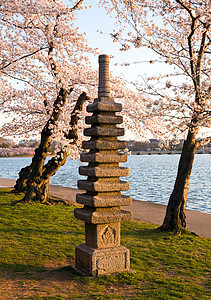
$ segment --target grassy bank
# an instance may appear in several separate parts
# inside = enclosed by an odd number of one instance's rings
[[[122,244],[130,249],[131,259],[131,268],[134,272],[107,276],[91,279],[75,273],[70,266],[74,265],[74,247],[84,241],[84,224],[74,218],[73,213],[74,207],[61,205],[53,206],[48,206],[36,204],[21,204],[14,206],[10,205],[11,200],[16,200],[22,197],[10,193],[8,189],[0,189],[0,300],[11,299],[117,299],[211,299],[209,275],[211,263],[210,256],[211,240],[195,236],[188,233],[174,236],[168,233],[162,233],[155,230],[156,226],[148,223],[135,221],[122,223],[121,230]]]

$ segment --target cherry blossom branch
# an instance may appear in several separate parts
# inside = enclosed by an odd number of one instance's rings
[[[85,1],[83,0],[79,0],[71,9],[67,9],[70,10],[72,12],[76,10],[77,8],[78,10],[78,7]]]
[[[197,63],[196,66],[196,80],[199,86],[200,84],[201,79],[200,74],[201,70],[202,62],[203,57],[206,46],[206,41],[208,29],[209,29],[210,25],[208,25],[205,27],[206,31],[205,29],[202,35],[202,38],[199,52],[198,57]]]
[[[15,61],[10,62],[7,64],[1,67],[0,70],[2,70],[6,68],[12,64],[16,63],[16,62],[26,58],[30,57],[43,50],[48,49],[48,46],[44,46],[40,48],[31,53],[25,55],[14,60]]]
[[[193,53],[192,44],[191,40],[193,36],[195,31],[195,27],[196,19],[194,18],[192,18],[191,29],[191,31],[188,37],[188,42],[189,50],[190,60],[191,72],[195,88],[195,90],[197,90],[197,86],[195,76],[195,71],[193,57]]]
[[[37,89],[31,82],[24,79],[20,78],[17,77],[7,73],[8,72],[2,71],[1,71],[4,75],[16,80],[19,81],[26,83],[30,86],[34,88],[35,90],[39,92],[44,99],[44,103],[46,100],[45,94],[40,91],[40,89]]]
[[[191,19],[195,19],[192,13],[192,12],[188,6],[184,4],[181,0],[176,0],[176,2],[184,8],[189,14],[191,18]]]
[[[32,132],[37,132],[35,131],[43,127],[43,124],[38,124],[40,125],[35,126],[32,128],[26,129],[26,127],[21,129],[23,130],[20,132],[13,132],[12,135],[15,136],[22,136],[24,133],[24,135]],[[6,122],[3,126],[2,128],[1,126],[1,135],[2,137],[7,136],[8,136],[7,125],[6,127],[7,123]],[[11,124],[8,123],[8,124],[11,129]]]

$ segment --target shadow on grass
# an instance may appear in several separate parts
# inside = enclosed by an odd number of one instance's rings
[[[22,229],[24,228],[19,229],[19,228],[12,227],[8,229],[2,228],[4,229],[0,229],[0,234],[3,233],[10,233],[14,235],[16,234],[19,236],[37,236],[39,237],[43,235],[48,236],[65,234],[66,235],[68,234],[72,236],[83,236],[83,231],[78,230],[66,229],[62,230],[58,230],[40,229],[41,228],[35,229],[28,228]],[[4,224],[4,222],[1,222],[1,224]]]
[[[161,231],[157,228],[158,229],[132,229],[128,231],[122,230],[121,235],[123,237],[131,237],[135,240],[139,239],[144,240],[142,239],[149,240],[169,239],[173,237],[174,235],[174,233],[170,232],[165,232]]]
[[[1,204],[0,202],[0,206],[11,206],[13,205],[11,199],[14,195],[15,199],[18,195],[21,199],[24,195],[23,193],[14,193],[13,189],[8,190],[8,188],[3,189],[2,187],[0,190],[0,199],[2,202]]]
[[[73,280],[77,278],[81,279],[85,276],[79,273],[78,273],[72,268],[73,264],[72,265],[56,268],[58,267],[48,267],[32,265],[1,263],[0,264],[0,270],[1,276],[2,278],[6,278],[22,280],[28,279],[31,280],[43,280],[47,279],[49,281],[55,281],[55,280],[59,282],[65,281],[69,281]]]
[[[6,196],[10,195],[8,196],[14,195],[15,196],[19,195],[23,195],[23,193],[15,193],[13,189],[7,189],[9,188],[2,189],[1,187],[0,193],[0,197],[2,196]]]
[[[9,194],[9,195],[13,194],[16,195],[18,194],[14,193],[12,189],[9,190],[7,189],[6,189],[2,191],[1,189],[0,194],[0,196]]]
[[[19,264],[3,263],[4,262],[0,263],[0,268],[3,272],[5,271],[17,273],[28,272],[30,271],[35,272],[41,272],[41,273],[46,271],[46,268],[41,266],[29,265]]]
[[[7,207],[13,206],[11,205],[13,204],[6,202],[4,203],[0,203],[0,207],[6,206]]]
[[[129,222],[124,222],[126,223],[121,226],[121,236],[124,237],[131,237],[135,240],[141,239],[142,240],[166,240],[171,239],[178,236],[179,235],[192,237],[197,235],[191,232],[187,229],[183,229],[181,233],[176,232],[172,231],[164,231],[160,230],[160,226],[159,225],[151,224],[146,222],[138,221],[131,221]]]

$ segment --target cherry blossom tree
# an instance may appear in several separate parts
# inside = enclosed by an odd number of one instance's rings
[[[167,206],[166,215],[160,230],[181,232],[181,229],[186,228],[186,220],[185,211],[187,200],[191,171],[194,159],[195,150],[199,144],[197,137],[198,132],[203,128],[210,128],[210,96],[211,92],[210,71],[211,35],[210,37],[211,23],[211,1],[205,0],[198,1],[186,0],[166,0],[162,1],[148,0],[139,1],[135,0],[128,1],[124,0],[102,0],[99,4],[105,6],[108,12],[116,16],[117,22],[115,30],[111,35],[114,41],[121,43],[121,50],[128,50],[132,46],[139,48],[145,47],[153,51],[156,55],[157,59],[149,61],[149,63],[162,63],[168,65],[164,70],[170,70],[148,78],[143,78],[142,82],[135,82],[134,84],[138,90],[144,92],[154,99],[154,103],[146,103],[149,109],[151,108],[150,116],[163,118],[166,126],[158,129],[158,134],[163,135],[163,138],[171,137],[175,138],[179,136],[185,137],[184,145],[180,159],[175,184]]]
[[[14,116],[13,122],[4,125],[1,129],[2,135],[27,133],[31,135],[41,133],[41,141],[39,146],[36,150],[31,165],[21,170],[19,180],[16,185],[17,192],[25,189],[26,193],[23,201],[31,201],[32,193],[36,193],[36,198],[43,202],[48,200],[48,191],[49,177],[54,174],[70,154],[78,138],[76,128],[78,124],[78,115],[82,108],[84,101],[88,99],[85,92],[88,87],[91,94],[93,79],[93,73],[86,54],[96,52],[88,46],[83,35],[74,27],[75,11],[81,7],[83,1],[69,1],[69,6],[60,1],[1,1],[0,5],[1,47],[1,60],[0,75],[1,86],[5,87],[1,90],[0,103],[3,112]],[[61,150],[45,166],[44,164],[52,139],[60,137]],[[64,117],[64,111],[68,111],[71,117]]]

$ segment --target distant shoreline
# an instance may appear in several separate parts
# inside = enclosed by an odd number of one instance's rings
[[[34,156],[26,155],[16,155],[12,156],[0,156],[0,158],[31,158]],[[47,155],[47,157],[53,157],[53,155]]]
[[[179,154],[179,156],[182,152],[175,151],[169,152],[171,151],[148,151],[150,152],[144,151],[128,151],[130,152],[125,152],[126,154],[131,155],[172,155]],[[31,155],[19,155],[5,156],[1,156],[0,154],[0,158],[21,158],[34,157]],[[211,152],[206,151],[204,152],[197,152],[194,154],[211,154]],[[47,155],[47,157],[52,157],[55,155]]]
[[[130,155],[172,155],[179,154],[179,155],[183,152],[179,151],[148,151],[150,152],[146,151],[131,151],[127,154]],[[211,154],[211,152],[205,151],[203,152],[199,151],[194,154]]]
[[[0,158],[11,158],[15,157],[13,158],[20,157],[20,158],[27,157],[32,157],[34,156],[29,156],[19,155],[21,156],[18,155],[14,156],[16,155],[12,156],[0,156]]]

